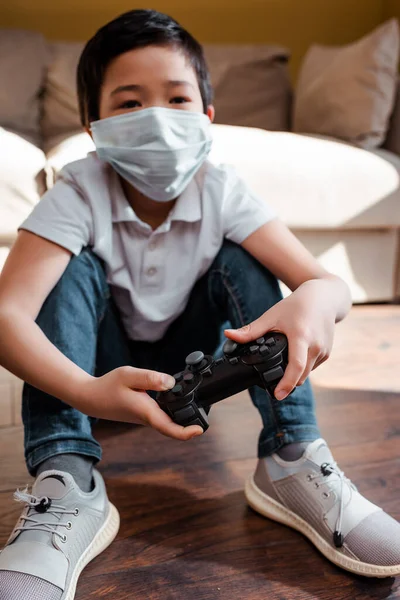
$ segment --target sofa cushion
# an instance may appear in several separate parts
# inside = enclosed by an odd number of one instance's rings
[[[46,82],[46,87],[43,102],[43,111],[42,128],[44,139],[44,146],[45,152],[49,151],[72,133],[81,131],[82,127],[80,121],[78,109],[76,79],[76,71],[79,58],[84,46],[82,42],[57,42],[50,45],[50,59]]]
[[[400,193],[399,186],[400,158],[383,150],[372,152],[331,139],[284,132],[269,132],[258,129],[214,125],[214,143],[211,155],[213,161],[233,164],[242,176],[257,194],[266,200],[291,229],[314,229],[396,227],[400,225]]]
[[[216,110],[216,123],[254,127],[271,130],[289,130],[292,94],[287,65],[290,56],[288,50],[278,47],[263,45],[239,45],[205,44],[204,49],[214,90],[214,102]]]
[[[294,110],[294,131],[302,133],[315,133],[342,139],[366,148],[378,147],[385,140],[390,116],[394,105],[399,57],[399,29],[396,19],[391,19],[357,42],[340,48],[313,45],[306,55],[298,80]]]
[[[63,139],[50,150],[47,155],[47,187],[50,188],[54,183],[57,175],[66,164],[86,157],[88,153],[95,150],[95,146],[90,136],[85,132],[80,132],[82,133],[75,134]]]
[[[29,141],[37,145],[41,145],[40,120],[40,96],[43,86],[47,61],[47,48],[45,40],[41,34],[31,31],[11,29],[0,29],[0,125],[24,137]]]
[[[40,194],[44,192],[44,171],[46,164],[46,159],[43,151],[19,136],[0,127],[0,144],[2,159],[0,163],[0,246],[10,244],[15,238],[18,226],[26,218],[40,198]]]
[[[400,157],[382,149],[372,152],[329,138],[296,134],[287,132],[270,132],[259,129],[214,124],[212,128],[214,141],[210,157],[213,162],[232,164],[258,195],[271,205],[288,226],[298,229],[372,228],[400,226]],[[69,137],[53,149],[48,156],[48,165],[55,176],[65,164],[81,158],[94,149],[94,144],[86,132]]]

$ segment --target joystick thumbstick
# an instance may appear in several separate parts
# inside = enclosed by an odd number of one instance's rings
[[[195,372],[201,369],[204,364],[203,362],[205,357],[203,352],[199,351],[195,351],[187,356],[186,359],[186,364],[189,368],[190,370]]]

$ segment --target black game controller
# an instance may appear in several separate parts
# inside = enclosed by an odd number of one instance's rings
[[[215,360],[212,356],[205,355],[200,351],[194,352],[187,356],[185,370],[174,375],[176,382],[175,387],[169,391],[158,393],[156,400],[159,405],[175,422],[184,426],[199,425],[206,431],[209,425],[207,413],[208,407],[213,404],[255,385],[263,388],[273,397],[274,391],[277,385],[282,378],[288,362],[288,344],[286,336],[282,333],[270,331],[267,335],[247,344],[239,344],[231,340],[226,341],[223,348],[224,357]]]

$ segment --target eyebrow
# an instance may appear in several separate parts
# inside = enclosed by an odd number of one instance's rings
[[[143,89],[143,86],[142,86],[135,84],[129,84],[131,85],[127,85],[119,86],[112,91],[110,95],[112,96],[125,91],[139,91]]]
[[[143,90],[145,87],[137,84],[131,84],[119,86],[112,91],[110,95],[113,96],[119,93],[127,91],[135,92]],[[183,80],[170,80],[165,83],[165,87],[176,87],[184,85],[190,86],[195,90],[195,86],[191,82]]]

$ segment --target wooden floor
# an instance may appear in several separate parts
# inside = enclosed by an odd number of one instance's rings
[[[120,510],[122,520],[120,532],[114,544],[85,570],[80,579],[76,600],[106,599],[122,600],[361,600],[400,599],[400,579],[375,580],[354,576],[338,569],[321,556],[307,540],[294,531],[259,516],[246,506],[242,484],[254,468],[256,444],[260,421],[246,394],[214,406],[209,432],[187,445],[163,438],[153,431],[112,424],[103,424],[99,433],[104,449],[104,460],[101,467],[111,499]],[[332,358],[315,378],[320,426],[340,465],[370,499],[400,520],[400,388],[400,371],[397,365],[400,354],[400,307],[356,308],[345,324],[340,325]],[[22,459],[22,436],[19,428],[0,432],[1,479],[0,484],[0,545],[4,544],[20,508],[10,500],[14,489],[28,481]],[[389,383],[387,364],[391,364]]]

